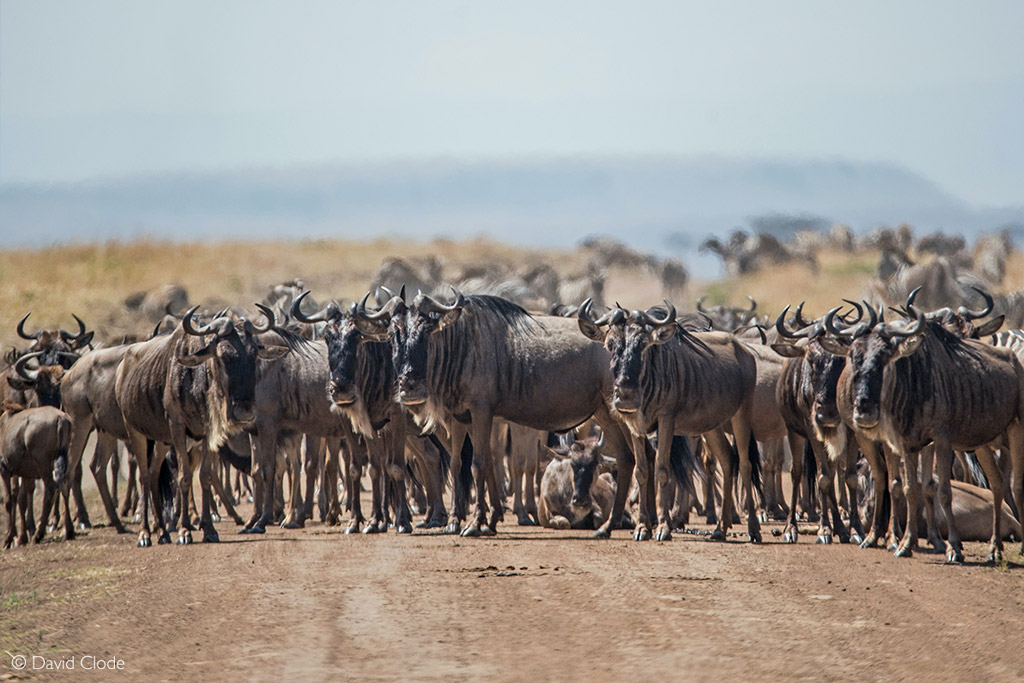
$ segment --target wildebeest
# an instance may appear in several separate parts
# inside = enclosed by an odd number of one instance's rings
[[[20,506],[21,528],[20,543],[27,543],[26,508],[30,503],[29,492],[37,479],[43,481],[44,491],[42,514],[34,538],[35,543],[41,541],[46,531],[46,526],[57,489],[67,473],[67,450],[70,442],[71,426],[70,418],[58,409],[50,406],[28,408],[4,402],[0,407],[0,474],[4,487],[8,525],[3,547],[10,548],[16,535],[15,506]],[[14,486],[14,478],[20,478],[20,490]],[[67,495],[65,490],[65,508],[67,505]]]
[[[195,307],[186,313],[179,328],[171,334],[128,346],[116,373],[115,392],[138,463],[142,492],[143,520],[139,538],[140,547],[151,545],[148,518],[149,501],[163,457],[163,451],[157,451],[151,462],[147,441],[173,446],[178,459],[178,483],[182,503],[178,544],[190,544],[192,525],[188,508],[194,464],[199,466],[202,495],[202,528],[205,542],[216,542],[219,538],[210,518],[212,474],[209,450],[216,450],[232,430],[253,423],[258,358],[273,360],[287,353],[288,347],[263,345],[257,336],[274,326],[273,313],[265,309],[268,322],[260,328],[249,322],[220,317],[198,328],[192,326]],[[199,463],[192,463],[188,439],[199,440]],[[161,515],[157,515],[161,542],[169,542],[169,535]]]
[[[552,459],[545,469],[541,482],[538,510],[540,526],[559,529],[598,529],[604,523],[611,511],[615,496],[615,483],[602,452],[602,445],[596,437],[573,442],[564,455],[548,449]]]
[[[595,321],[590,314],[590,302],[584,302],[578,313],[579,328],[588,338],[602,343],[611,354],[614,379],[611,407],[632,433],[637,460],[637,480],[641,490],[641,511],[635,536],[649,539],[655,504],[654,482],[659,483],[657,540],[671,539],[671,511],[676,493],[669,466],[673,437],[702,435],[722,469],[724,476],[722,511],[713,538],[724,539],[732,520],[733,461],[735,453],[724,432],[728,423],[732,426],[746,500],[749,540],[759,542],[761,538],[751,487],[751,456],[756,459],[756,444],[750,430],[757,364],[749,349],[732,334],[721,332],[689,332],[677,323],[675,309],[666,302],[667,311],[662,319],[655,318],[645,311],[636,310],[628,314],[618,307]],[[654,473],[648,471],[642,442],[653,428],[657,430],[657,455]]]
[[[469,536],[494,533],[497,522],[503,518],[503,498],[492,466],[491,435],[495,416],[543,431],[566,431],[593,417],[606,433],[607,447],[619,460],[619,488],[612,514],[596,534],[606,537],[621,518],[633,464],[622,428],[612,417],[604,400],[612,391],[608,352],[578,336],[573,320],[548,316],[532,316],[519,306],[495,296],[464,296],[456,291],[453,303],[446,305],[420,293],[410,307],[396,296],[371,320],[360,306],[356,321],[370,334],[391,339],[396,367],[399,400],[424,425],[443,425],[450,435],[453,472],[460,472],[466,436],[471,439],[476,490],[476,512],[462,533]],[[457,533],[466,509],[460,486],[455,486],[456,496],[447,532]]]
[[[989,559],[998,562],[1002,555],[1001,508],[1003,491],[1002,476],[989,448],[1006,436],[1014,463],[1024,463],[1024,369],[1010,350],[992,347],[978,340],[962,339],[935,322],[927,321],[924,313],[911,305],[908,311],[912,319],[897,323],[878,323],[873,308],[869,324],[850,333],[844,332],[824,338],[823,345],[831,352],[847,356],[847,364],[841,376],[837,400],[841,413],[850,418],[852,429],[886,445],[897,459],[902,456],[909,482],[917,482],[917,453],[930,443],[934,443],[939,502],[949,526],[946,553],[948,562],[963,562],[963,552],[952,514],[950,482],[954,450],[976,450],[990,482],[994,498],[993,530]],[[916,538],[916,524],[908,523],[896,555],[909,556]],[[917,520],[918,505],[916,485],[907,488],[908,520]],[[893,476],[898,470],[898,460],[893,460],[889,468],[891,490],[900,483]]]

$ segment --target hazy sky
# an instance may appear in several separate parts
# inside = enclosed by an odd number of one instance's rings
[[[1024,8],[1023,2],[594,2],[277,2],[246,0],[152,2],[4,0],[0,8],[0,180],[59,181],[179,170],[432,158],[633,154],[828,157],[891,161],[919,171],[970,202],[1024,204]]]

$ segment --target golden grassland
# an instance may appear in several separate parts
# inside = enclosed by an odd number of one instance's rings
[[[252,310],[252,303],[263,299],[272,285],[299,277],[320,301],[332,298],[347,301],[362,297],[384,258],[436,254],[449,270],[468,265],[491,264],[523,269],[545,261],[563,273],[577,272],[584,267],[585,254],[571,250],[531,250],[482,239],[460,241],[333,240],[177,243],[160,241],[113,242],[0,251],[0,344],[5,348],[20,343],[14,330],[19,318],[31,311],[28,329],[61,327],[75,330],[71,313],[77,313],[109,343],[125,333],[146,334],[151,324],[128,316],[123,302],[129,295],[171,282],[180,283],[189,291],[190,300],[212,310],[231,304]],[[872,252],[855,254],[821,251],[817,273],[801,263],[776,266],[751,275],[712,281],[692,280],[681,300],[674,301],[680,311],[692,310],[696,297],[707,294],[709,303],[744,304],[747,294],[757,298],[760,313],[775,313],[787,304],[806,300],[809,313],[822,313],[845,297],[859,297],[874,272],[879,254]],[[606,283],[606,298],[629,307],[649,306],[660,301],[659,282],[647,273],[614,270]],[[1016,252],[1011,260],[1005,289],[1024,287],[1024,255]]]

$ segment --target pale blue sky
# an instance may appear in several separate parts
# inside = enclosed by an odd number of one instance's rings
[[[182,170],[437,158],[482,158],[623,154],[832,157],[895,162],[920,172],[960,197],[979,204],[1023,204],[1024,195],[1024,2],[551,2],[276,2],[255,0],[149,2],[4,0],[0,8],[0,180],[59,181]]]

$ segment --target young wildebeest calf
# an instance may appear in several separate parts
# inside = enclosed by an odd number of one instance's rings
[[[547,467],[541,480],[538,513],[540,524],[546,528],[569,529],[597,529],[604,523],[611,511],[616,491],[615,482],[610,473],[604,470],[604,458],[601,453],[602,445],[594,436],[581,441],[573,442],[568,451],[568,457],[542,446],[553,459]]]
[[[24,409],[18,404],[3,403],[0,415],[0,467],[6,498],[8,528],[3,547],[10,548],[14,540],[16,527],[14,513],[16,497],[20,499],[21,535],[18,543],[27,545],[27,532],[25,518],[29,498],[27,494],[37,478],[44,482],[44,496],[41,520],[48,520],[57,485],[63,481],[67,468],[67,458],[71,432],[71,420],[66,414],[50,406]],[[44,521],[38,525],[34,538],[35,543],[41,541],[46,529]],[[13,477],[21,477],[21,491],[16,491],[12,483]]]

